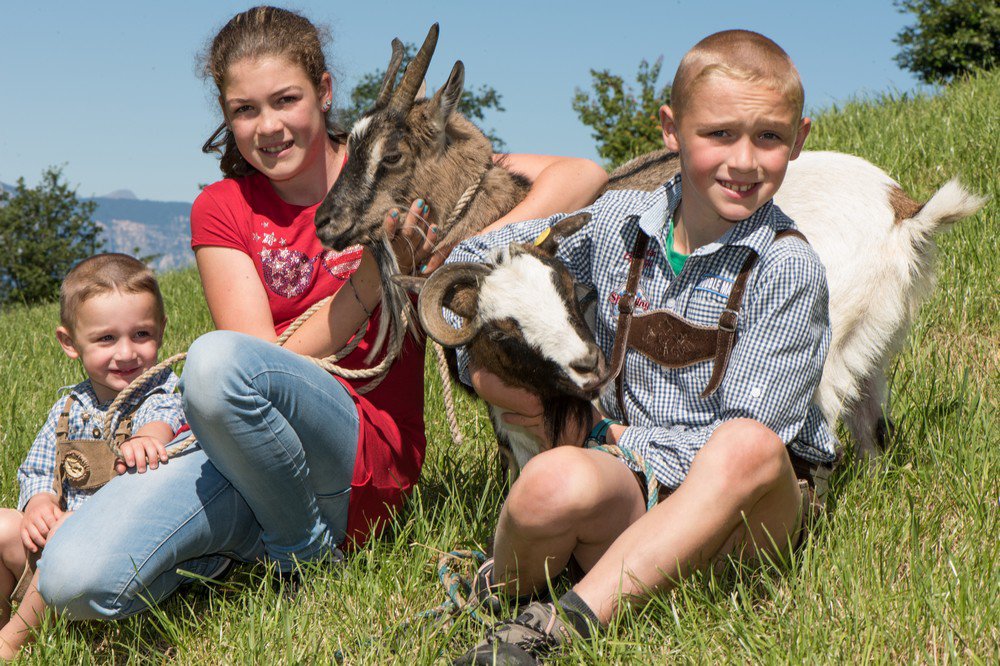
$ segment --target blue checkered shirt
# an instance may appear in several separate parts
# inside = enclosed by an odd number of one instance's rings
[[[775,233],[795,226],[771,201],[729,230],[719,240],[694,250],[678,276],[669,265],[665,245],[667,226],[682,196],[680,176],[653,192],[612,191],[599,198],[588,210],[593,221],[561,243],[557,255],[579,282],[597,291],[595,339],[610,359],[618,318],[617,301],[625,288],[633,245],[640,228],[651,237],[636,299],[636,312],[664,308],[698,325],[716,327],[730,291],[750,248],[760,256],[749,278],[739,316],[737,338],[723,382],[712,396],[701,398],[714,366],[712,359],[679,369],[664,368],[634,349],[627,351],[624,370],[624,416],[611,385],[601,395],[602,412],[630,423],[618,443],[644,457],[662,484],[675,489],[684,480],[694,457],[721,423],[736,418],[751,418],[773,430],[796,455],[809,461],[827,463],[835,459],[838,442],[812,399],[820,380],[831,337],[828,313],[828,290],[824,267],[809,245],[795,238],[774,242]],[[486,262],[491,248],[531,240],[566,215],[520,223],[462,242],[448,260]],[[468,384],[467,355],[460,349],[458,365],[464,381]]]
[[[22,511],[33,496],[41,492],[54,492],[57,422],[67,398],[64,393],[50,410],[44,425],[37,435],[24,461],[18,470],[20,493],[18,507]],[[121,413],[126,414],[142,401],[135,413],[132,424],[133,433],[150,422],[165,422],[175,433],[184,423],[180,394],[175,391],[179,378],[169,369],[165,369],[150,378],[120,406]],[[68,419],[69,439],[98,439],[104,437],[102,429],[105,414],[112,401],[100,404],[89,379],[71,388],[68,393],[75,397]],[[72,487],[67,483],[63,485],[67,510],[76,510],[94,491],[83,491]],[[111,429],[118,426],[116,420]]]

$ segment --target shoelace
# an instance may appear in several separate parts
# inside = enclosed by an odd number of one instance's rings
[[[520,620],[519,618],[494,624],[486,638],[491,645],[499,640],[496,635],[498,631],[516,625],[527,630],[521,637],[513,641],[503,640],[499,642],[510,643],[530,652],[539,647],[543,647],[550,650],[556,648],[560,645],[559,640],[555,634],[547,632],[541,627],[531,622],[538,622],[538,618],[532,617],[528,620]]]

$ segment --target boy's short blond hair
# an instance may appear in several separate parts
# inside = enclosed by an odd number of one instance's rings
[[[133,294],[148,293],[154,297],[156,318],[161,326],[165,323],[165,312],[162,296],[156,279],[152,271],[143,263],[128,255],[117,253],[106,253],[92,256],[80,262],[67,275],[60,286],[60,319],[63,326],[72,332],[78,308],[88,299],[98,295],[116,292]]]
[[[675,118],[680,118],[685,108],[695,96],[698,85],[712,76],[721,75],[734,80],[764,86],[780,93],[796,113],[796,120],[801,119],[804,102],[804,93],[799,73],[786,52],[770,39],[758,33],[745,30],[726,30],[709,35],[689,50],[681,60],[671,86],[670,106]]]

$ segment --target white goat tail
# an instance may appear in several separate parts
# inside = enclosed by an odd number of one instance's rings
[[[987,202],[987,197],[980,196],[966,190],[957,178],[949,181],[938,190],[920,209],[915,215],[900,224],[904,227],[912,227],[914,232],[929,235],[934,233],[942,226],[951,224],[976,213]]]

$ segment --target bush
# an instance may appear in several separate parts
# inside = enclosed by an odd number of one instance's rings
[[[0,192],[0,304],[38,302],[56,298],[63,277],[76,262],[102,250],[103,242],[99,237],[102,228],[91,218],[97,205],[94,201],[80,202],[75,193],[63,182],[61,168],[51,167],[43,172],[42,181],[37,188],[26,188],[23,177],[19,178],[14,193]]]
[[[901,12],[916,14],[917,23],[902,30],[894,41],[903,48],[894,60],[903,68],[912,71],[925,83],[946,83],[955,77],[965,75],[977,69],[990,69],[1000,63],[1000,5],[994,0],[900,0],[896,3]]]

